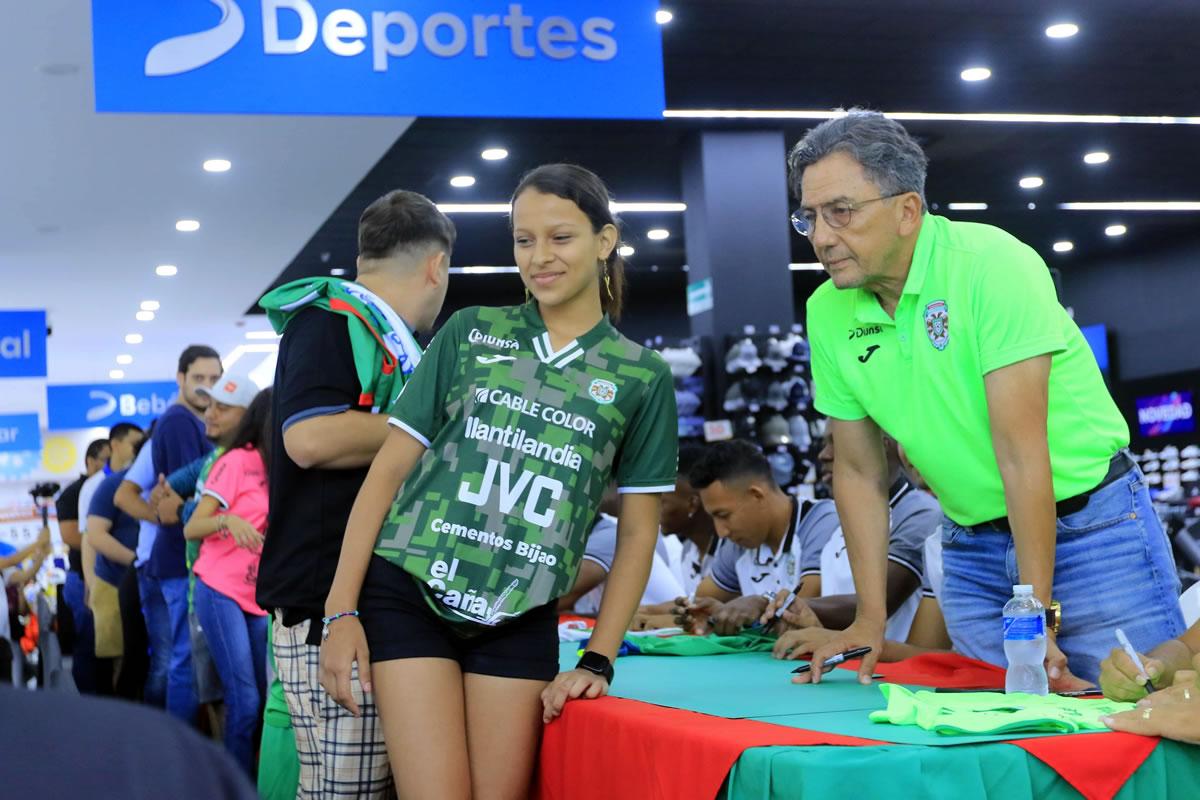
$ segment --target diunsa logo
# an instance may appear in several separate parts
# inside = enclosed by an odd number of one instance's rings
[[[372,11],[369,18],[349,8],[333,9],[322,21],[310,0],[260,0],[262,16],[263,55],[299,55],[311,49],[319,35],[327,51],[340,57],[354,57],[366,52],[369,37],[374,72],[387,72],[391,59],[409,56],[421,45],[430,53],[443,59],[468,54],[476,58],[487,58],[490,48],[507,46],[512,55],[525,60],[540,56],[561,61],[579,56],[594,61],[611,61],[618,52],[614,21],[604,17],[591,17],[578,24],[562,15],[537,19],[525,14],[520,3],[509,3],[506,14],[472,14],[468,19],[448,12],[433,13],[421,22],[403,11]],[[245,33],[245,20],[237,0],[208,0],[221,11],[221,18],[213,29],[171,38],[154,46],[146,56],[145,75],[152,77],[176,75],[198,69],[223,56],[239,43]],[[286,27],[292,31],[298,21],[300,30],[290,39],[280,34],[282,12],[289,14]]]

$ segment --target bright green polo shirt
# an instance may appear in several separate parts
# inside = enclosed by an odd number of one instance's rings
[[[873,293],[863,289],[840,290],[827,281],[810,298],[807,305],[816,409],[830,417],[849,421],[869,417],[904,446],[908,456],[932,488],[949,518],[962,525],[971,525],[1007,515],[1002,482],[991,440],[984,376],[991,371],[1040,355],[1053,354],[1049,381],[1048,440],[1056,500],[1062,500],[1090,490],[1104,477],[1113,454],[1129,444],[1128,427],[1107,390],[1093,354],[1079,329],[1057,299],[1052,279],[1042,259],[1029,247],[998,228],[926,214],[894,321],[884,312]]]

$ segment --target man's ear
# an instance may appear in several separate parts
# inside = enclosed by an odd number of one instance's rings
[[[428,285],[437,286],[447,279],[450,258],[447,252],[440,250],[436,250],[427,257],[424,266],[425,278]]]
[[[753,500],[760,501],[766,498],[767,493],[764,487],[757,483],[752,482],[748,486],[746,491]]]

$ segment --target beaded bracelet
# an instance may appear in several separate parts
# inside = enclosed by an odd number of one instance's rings
[[[327,627],[333,622],[344,617],[358,617],[360,613],[356,610],[340,612],[322,618],[322,624]]]

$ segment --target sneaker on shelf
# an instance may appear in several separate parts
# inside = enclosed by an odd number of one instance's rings
[[[1162,464],[1162,468],[1164,472],[1175,471],[1179,470],[1181,467],[1180,459],[1176,458],[1171,458],[1168,460],[1164,460]],[[1163,459],[1166,459],[1165,455]]]
[[[1161,463],[1157,460],[1144,462],[1141,466],[1142,470],[1147,473],[1159,472],[1161,468]]]
[[[791,406],[800,410],[804,410],[809,407],[811,400],[811,389],[807,381],[803,378],[799,377],[795,377],[788,383],[788,401]]]
[[[661,350],[660,354],[667,363],[674,377],[680,378],[692,375],[703,365],[699,355],[690,347],[668,347]]]
[[[1157,486],[1162,484],[1162,477],[1158,472],[1145,475],[1147,485],[1152,486]]]
[[[797,366],[808,363],[810,359],[810,348],[808,342],[804,337],[797,334],[791,337],[791,347],[788,356],[788,360],[792,365]]]
[[[702,402],[700,398],[696,393],[685,390],[675,389],[675,397],[677,406],[678,414],[683,416],[694,415],[700,407]]]
[[[765,396],[764,387],[760,381],[753,379],[748,379],[742,382],[742,393],[748,408],[751,412],[756,412],[761,409]]]
[[[742,384],[734,382],[728,389],[725,396],[723,407],[727,412],[743,411],[746,407],[746,402],[742,390]]]
[[[704,427],[705,419],[700,416],[679,416],[678,421],[678,434],[680,438],[702,438],[704,435]]]
[[[781,382],[777,381],[772,381],[768,387],[765,401],[766,405],[778,411],[782,411],[788,407],[788,394]]]
[[[766,352],[762,362],[771,370],[776,372],[783,371],[789,365],[788,354],[785,350],[781,341],[773,337],[768,340]]]
[[[786,419],[782,415],[773,414],[763,423],[761,431],[761,440],[766,447],[777,447],[792,443],[790,428]]]
[[[776,483],[781,487],[787,487],[796,482],[795,459],[785,446],[773,450],[769,450],[766,456]]]
[[[1200,482],[1200,471],[1193,469],[1183,473],[1180,477],[1180,479],[1184,484],[1191,483]]]
[[[808,420],[802,414],[795,414],[788,418],[789,431],[793,442],[800,449],[806,451],[812,447],[812,439],[811,432]]]
[[[741,351],[740,342],[734,342],[726,353],[725,360],[725,367],[726,373],[731,374],[743,371],[740,363]]]
[[[1159,453],[1156,451],[1148,449],[1143,452],[1141,456],[1143,461],[1148,460],[1155,460],[1159,458]]]
[[[1181,455],[1179,450],[1175,445],[1170,445],[1162,449],[1161,456],[1164,459],[1178,458]]]
[[[1200,458],[1200,447],[1194,444],[1186,446],[1182,451],[1180,455],[1184,458]]]
[[[749,373],[755,372],[762,366],[762,362],[755,344],[751,338],[747,337],[737,342],[737,348],[738,352],[736,357],[737,371],[743,371]]]
[[[1200,458],[1185,458],[1181,463],[1181,469],[1187,470],[1200,469]]]

